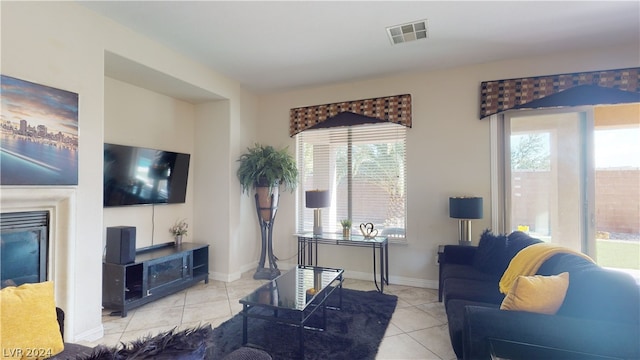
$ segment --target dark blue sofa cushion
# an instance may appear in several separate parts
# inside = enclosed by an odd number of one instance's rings
[[[566,316],[613,322],[628,323],[637,325],[640,321],[640,288],[633,277],[620,271],[604,269],[595,266],[591,269],[570,273],[569,286],[564,302],[557,314]]]
[[[485,230],[481,235],[478,247],[475,255],[473,259],[473,267],[484,273],[496,275],[501,275],[506,269],[505,263],[502,259],[506,256],[507,244],[507,235],[495,235],[489,230]]]
[[[541,265],[536,274],[539,275],[555,275],[566,272],[572,273],[591,269],[598,268],[596,264],[582,257],[567,253],[560,253],[552,256]]]
[[[470,265],[452,264],[446,264],[442,270],[442,275],[443,279],[467,279],[485,281],[493,281],[497,283],[499,282],[501,275],[492,274],[478,271],[476,268]]]
[[[640,309],[637,305],[640,301],[640,288],[630,275],[618,271],[605,269],[583,258],[569,254],[558,254],[545,261],[538,271],[538,275],[553,275],[564,272],[569,272],[569,287],[562,306],[558,311],[558,315],[586,318],[597,320],[623,322],[633,322],[637,323],[640,318]]]
[[[470,300],[487,303],[500,304],[504,298],[504,294],[500,294],[498,283],[497,281],[485,281],[466,279],[449,278],[444,280],[444,296],[445,306],[447,306],[447,302],[453,299],[457,299]]]
[[[518,252],[526,247],[537,243],[541,243],[542,241],[538,239],[531,237],[527,234],[523,232],[519,231],[515,231],[508,235],[506,245],[506,255],[504,259],[506,263],[504,266],[504,271],[508,267],[509,263]]]
[[[472,264],[475,269],[482,272],[495,275],[500,277],[504,273],[513,257],[521,250],[530,245],[541,242],[539,239],[533,238],[524,232],[516,231],[508,235],[495,235],[489,230],[485,230],[482,234]]]

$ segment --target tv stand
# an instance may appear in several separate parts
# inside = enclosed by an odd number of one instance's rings
[[[116,264],[103,262],[102,304],[105,309],[113,309],[112,314],[127,317],[127,311],[192,286],[201,281],[208,283],[209,260],[208,253],[209,245],[185,242],[177,246],[172,242],[137,250],[134,262],[129,264]]]

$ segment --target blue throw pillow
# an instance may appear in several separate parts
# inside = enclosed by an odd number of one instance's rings
[[[539,243],[543,242],[541,240],[534,238],[530,236],[526,233],[519,231],[515,231],[508,235],[507,239],[506,248],[506,255],[508,259],[507,265],[516,254],[521,250],[533,244]]]
[[[505,270],[508,263],[504,264],[504,257],[506,256],[507,244],[507,236],[503,235],[495,235],[488,229],[482,233],[476,253],[473,260],[473,267],[482,272],[495,275],[501,275]]]

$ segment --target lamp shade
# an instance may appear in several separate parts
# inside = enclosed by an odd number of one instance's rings
[[[479,197],[449,197],[449,203],[450,217],[460,219],[481,219],[483,216],[483,198]]]
[[[305,203],[306,208],[325,208],[330,206],[330,195],[328,190],[315,190],[311,191],[306,191],[305,196],[306,196]]]

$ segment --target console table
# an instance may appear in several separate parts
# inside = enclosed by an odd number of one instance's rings
[[[373,265],[374,283],[378,291],[382,293],[384,290],[384,284],[389,285],[388,264],[388,238],[385,236],[377,236],[374,238],[366,238],[360,235],[352,235],[346,238],[342,234],[332,233],[325,233],[321,235],[315,235],[312,233],[300,233],[295,235],[298,239],[298,265],[318,265],[318,244],[322,244],[346,246],[367,247],[372,249],[373,257]],[[380,286],[376,277],[376,250],[378,250],[379,256],[380,278]]]
[[[118,314],[125,318],[128,310],[145,304],[189,287],[203,280],[208,283],[209,260],[208,253],[209,245],[184,242],[180,245],[176,245],[172,242],[137,250],[134,263],[118,264],[103,262],[102,304],[104,308],[116,310],[113,314]]]

